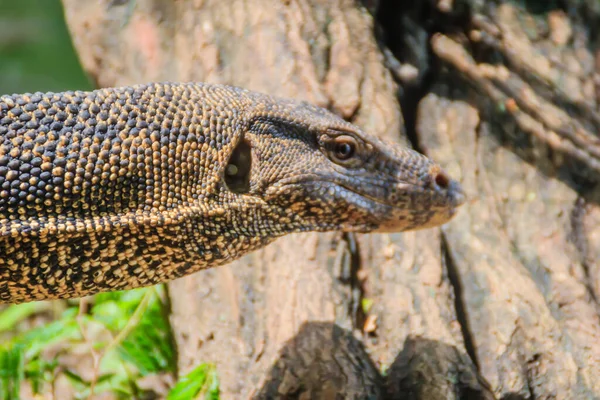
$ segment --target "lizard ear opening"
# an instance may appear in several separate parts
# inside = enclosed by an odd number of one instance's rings
[[[240,194],[248,193],[250,189],[251,154],[251,147],[249,142],[242,138],[235,149],[233,151],[224,172],[224,181],[230,191]]]

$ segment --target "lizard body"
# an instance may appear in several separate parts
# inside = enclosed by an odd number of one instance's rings
[[[225,264],[288,233],[304,231],[399,231],[439,225],[449,220],[464,199],[459,185],[445,175],[438,165],[416,152],[380,141],[327,111],[303,102],[281,99],[233,87],[195,83],[160,83],[85,92],[43,93],[0,96],[0,302],[16,303],[35,300],[80,297],[102,291],[132,288],[165,282],[204,268]]]

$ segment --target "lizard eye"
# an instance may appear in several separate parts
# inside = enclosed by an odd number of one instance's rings
[[[339,136],[334,139],[331,144],[330,156],[335,162],[345,163],[355,155],[358,144],[355,138],[351,136],[342,135],[344,136]]]
[[[340,142],[342,143],[337,143],[334,152],[335,150],[335,156],[339,159],[343,160],[347,160],[349,158],[354,154],[355,148],[352,143],[344,142]]]

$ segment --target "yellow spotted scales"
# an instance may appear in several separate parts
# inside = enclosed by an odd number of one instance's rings
[[[379,141],[329,112],[306,103],[273,97],[233,87],[195,83],[159,83],[85,92],[43,93],[0,96],[0,302],[16,303],[35,300],[78,297],[104,291],[138,287],[165,282],[201,269],[227,263],[288,233],[303,231],[398,231],[435,226],[448,221],[464,199],[460,187],[433,162],[411,150]]]

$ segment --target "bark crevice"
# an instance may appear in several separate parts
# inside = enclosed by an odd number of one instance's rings
[[[452,286],[454,298],[454,305],[458,322],[460,325],[462,336],[466,351],[478,370],[480,369],[477,355],[475,341],[470,329],[468,320],[466,313],[468,312],[466,305],[463,300],[463,290],[459,272],[451,255],[448,249],[447,239],[442,234],[442,248],[441,250],[444,257],[444,264],[447,270],[449,280]]]

